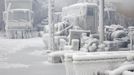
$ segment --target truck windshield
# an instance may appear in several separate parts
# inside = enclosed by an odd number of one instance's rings
[[[92,7],[88,7],[87,10],[87,15],[90,16],[94,16],[94,9]]]
[[[29,15],[28,11],[12,11],[14,12],[9,12],[9,20],[12,21],[29,21]]]

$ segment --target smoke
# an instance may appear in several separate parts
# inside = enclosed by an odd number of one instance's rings
[[[116,0],[119,1],[115,3],[116,8],[117,6],[117,11],[118,11],[122,14],[128,17],[130,17],[134,18],[134,3],[133,5],[134,1],[134,0]]]

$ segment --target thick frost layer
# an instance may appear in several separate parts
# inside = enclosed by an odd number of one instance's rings
[[[127,59],[127,56],[132,55],[134,54],[134,52],[132,51],[116,51],[114,52],[95,52],[83,55],[79,55],[77,54],[73,55],[73,60],[78,61],[84,61],[97,60],[110,59],[118,59],[122,58]]]

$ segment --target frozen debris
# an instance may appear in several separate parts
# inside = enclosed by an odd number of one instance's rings
[[[80,43],[80,47],[83,47],[87,40],[91,38],[89,37],[88,37],[87,33],[82,33],[81,36]]]
[[[95,52],[97,49],[97,44],[96,43],[92,44],[92,45],[88,47],[88,50],[91,52]]]
[[[53,63],[62,63],[64,60],[64,54],[67,53],[73,53],[73,51],[69,50],[71,51],[61,51],[53,52],[48,55],[48,62]]]
[[[85,47],[83,47],[79,50],[82,52],[88,52],[88,49]]]
[[[122,38],[121,39],[117,39],[113,40],[118,43],[117,44],[118,48],[128,48],[129,40],[128,38]]]
[[[79,50],[89,52],[93,52],[97,51],[99,43],[99,40],[98,39],[89,37],[90,38],[86,39],[86,42],[85,40],[83,47]],[[84,50],[85,49],[87,50]]]
[[[81,39],[81,45],[82,47],[80,49],[81,51],[88,52],[105,51],[116,51],[120,49],[121,50],[126,50],[121,48],[127,48],[129,41],[128,42],[128,37],[126,37],[126,33],[122,30],[118,30],[118,31],[113,32],[114,36],[113,40],[114,39],[113,41],[104,41],[104,43],[103,44],[99,44],[99,39],[98,41],[97,37],[93,37],[97,35],[92,35],[89,37],[84,34],[83,35]],[[113,36],[108,36],[111,37]]]
[[[111,35],[112,40],[113,40],[117,38],[122,38],[127,36],[127,35],[124,30],[116,30],[118,31],[114,31]]]
[[[118,49],[118,42],[114,41],[104,41],[104,44],[106,44],[106,46],[108,49],[108,51],[117,51]],[[107,51],[107,50],[106,49],[106,51]]]
[[[109,26],[105,26],[106,29],[108,29],[108,31],[115,31],[120,30],[124,30],[124,27],[120,25],[111,25]]]
[[[120,39],[127,37],[128,33],[127,35],[128,31],[127,33],[125,29],[123,26],[119,25],[110,25],[112,26],[107,26],[105,27],[106,39],[109,41],[114,41],[114,40],[119,38]]]
[[[71,28],[73,27],[71,26],[70,25],[68,21],[62,21],[64,22],[60,22],[56,24],[55,25],[55,35],[63,35],[61,36],[66,35],[70,34],[68,32],[68,30]]]
[[[134,55],[128,55],[127,57],[127,61],[133,61],[134,59]]]

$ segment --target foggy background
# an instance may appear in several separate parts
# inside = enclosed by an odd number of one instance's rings
[[[34,24],[33,22],[34,26],[36,26],[42,22],[44,18],[45,20],[48,16],[48,0],[33,0],[33,7],[32,5],[33,8],[32,9],[34,13]],[[62,7],[67,6],[73,4],[77,2],[77,0],[56,0],[55,3],[55,11],[57,12],[61,12],[62,8]],[[3,17],[3,13],[1,13],[5,10],[5,6],[4,1],[6,0],[0,0],[0,31],[4,31],[4,26]]]
[[[41,22],[45,20],[46,21],[47,21],[48,13],[48,0],[33,0],[33,9],[32,9],[34,13],[34,26],[37,26],[41,24]],[[134,1],[132,0],[107,0],[105,1],[110,1],[115,2],[115,4],[118,10],[121,14],[125,15],[125,17],[126,23],[124,24],[128,23],[130,25],[134,25],[133,20],[134,22],[133,18],[134,16],[132,12],[127,12],[130,11],[134,11],[133,6],[134,8],[134,3],[133,5]],[[55,0],[55,12],[60,12],[62,11],[62,7],[70,5],[75,3],[85,1],[83,0]],[[4,31],[4,25],[5,27],[3,20],[3,13],[1,13],[5,10],[4,3],[5,0],[0,0],[0,31]],[[88,0],[84,0],[86,1]],[[119,3],[116,3],[117,2]]]

